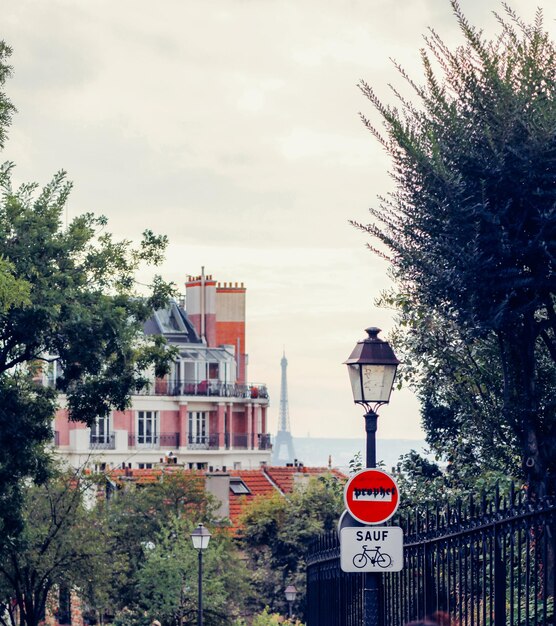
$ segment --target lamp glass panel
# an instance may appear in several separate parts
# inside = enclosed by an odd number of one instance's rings
[[[388,402],[393,384],[397,366],[395,365],[380,365],[375,364],[371,365],[362,365],[363,395],[364,402]]]
[[[293,602],[295,600],[296,594],[297,593],[296,588],[292,586],[288,586],[285,591],[286,600],[289,602]]]
[[[206,531],[202,533],[198,532],[193,532],[191,535],[193,545],[195,549],[199,550],[203,550],[207,548],[211,537],[210,533],[204,529],[202,530]]]
[[[363,401],[361,385],[361,380],[359,371],[360,369],[360,365],[348,364],[348,368],[349,376],[353,394],[354,402],[361,402]]]

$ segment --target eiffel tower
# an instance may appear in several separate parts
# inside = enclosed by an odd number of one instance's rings
[[[288,404],[287,381],[287,360],[284,353],[281,362],[281,368],[282,372],[281,377],[280,409],[278,430],[274,444],[273,450],[272,463],[275,465],[285,465],[288,463],[293,463],[295,459],[295,455],[292,436],[290,430],[290,425]]]

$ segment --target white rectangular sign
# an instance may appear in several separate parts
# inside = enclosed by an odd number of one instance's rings
[[[343,572],[382,572],[401,571],[403,567],[403,532],[400,527],[388,526],[364,526],[360,527],[343,527],[340,532],[340,564]]]

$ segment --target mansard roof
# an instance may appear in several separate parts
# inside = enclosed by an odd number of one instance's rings
[[[171,344],[201,344],[202,342],[186,313],[175,301],[171,301],[167,308],[154,311],[152,316],[144,323],[144,331],[146,335],[163,334]]]

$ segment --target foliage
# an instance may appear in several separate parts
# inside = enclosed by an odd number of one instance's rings
[[[364,469],[361,450],[359,451],[349,460],[349,475],[353,475],[360,471]]]
[[[7,136],[7,129],[11,122],[11,118],[16,109],[3,91],[0,91],[0,149],[3,149]],[[7,63],[8,59],[12,52],[12,50],[4,41],[0,41],[0,88],[5,84],[6,79],[10,77],[12,69]]]
[[[158,337],[147,339],[141,335],[143,323],[155,308],[163,307],[173,288],[156,276],[151,286],[150,294],[143,297],[136,291],[135,274],[143,265],[159,265],[168,240],[146,230],[138,247],[127,241],[117,241],[106,230],[107,219],[89,213],[80,215],[64,226],[64,214],[71,188],[64,172],[59,172],[41,191],[34,182],[14,188],[12,184],[13,163],[0,165],[0,534],[6,542],[14,538],[21,527],[19,508],[22,504],[21,486],[24,479],[44,480],[48,464],[43,445],[51,439],[51,421],[57,405],[58,393],[64,393],[70,418],[91,425],[97,417],[107,415],[112,408],[123,410],[128,405],[129,395],[146,385],[145,372],[151,367],[159,375],[166,371],[174,352]],[[0,92],[0,149],[3,145],[14,108]],[[11,50],[0,42],[0,87],[11,71],[5,62]],[[42,387],[35,383],[41,374],[51,374],[52,388]]]
[[[285,618],[277,613],[271,613],[269,607],[265,607],[261,613],[255,615],[251,623],[251,626],[273,626],[277,625],[288,626],[304,626],[301,622],[294,618],[292,618],[294,621]],[[246,626],[246,622],[241,619],[234,622],[234,626]]]
[[[204,477],[180,471],[163,474],[160,481],[142,486],[130,485],[113,496],[105,508],[108,523],[117,539],[117,548],[123,559],[123,566],[121,570],[112,572],[111,593],[106,605],[115,610],[140,606],[140,590],[137,584],[137,576],[149,552],[149,546],[157,543],[157,536],[175,524],[174,519],[184,518],[191,524],[213,522],[217,504],[212,496],[204,491]]]
[[[483,493],[487,499],[492,497],[497,488],[501,495],[509,494],[512,481],[511,477],[501,471],[485,470],[478,472],[474,464],[461,459],[450,463],[443,469],[436,463],[412,450],[401,457],[393,472],[400,491],[400,512],[407,510],[412,512],[416,509],[441,507],[446,504],[454,505],[458,500],[465,500],[471,496],[478,496]]]
[[[193,548],[190,535],[195,525],[185,518],[173,518],[156,536],[153,549],[147,551],[145,561],[138,573],[137,583],[140,606],[150,618],[157,619],[165,626],[197,623],[197,606],[198,552]],[[208,626],[225,626],[238,616],[242,599],[248,595],[247,571],[232,542],[229,532],[213,529],[209,546],[203,553],[203,609],[204,623]]]
[[[371,211],[374,222],[366,226],[356,224],[375,239],[374,250],[389,260],[398,291],[386,299],[399,310],[398,342],[409,365],[409,377],[419,390],[428,437],[439,452],[453,451],[452,441],[471,448],[481,461],[527,476],[532,497],[555,491],[556,461],[556,425],[552,389],[556,380],[555,233],[556,111],[556,49],[544,29],[540,10],[533,24],[525,24],[506,6],[506,19],[498,16],[500,35],[490,42],[466,20],[456,0],[451,1],[465,44],[452,51],[433,30],[426,39],[427,49],[421,53],[426,83],[419,85],[398,67],[415,96],[409,99],[396,90],[399,107],[384,105],[366,82],[360,87],[382,118],[386,131],[384,138],[366,117],[362,120],[391,156],[395,191]]]
[[[86,492],[97,489],[93,482],[79,474],[58,474],[40,486],[26,485],[23,494],[23,527],[20,535],[5,548],[5,557],[0,562],[0,623],[6,626],[21,624],[28,626],[37,626],[43,617],[48,594],[61,586],[78,586],[86,600],[90,590],[102,588],[106,572],[118,564],[113,552],[114,538],[96,510],[86,510]]]
[[[310,479],[304,484],[297,485],[291,495],[283,496],[277,494],[256,499],[244,512],[241,522],[243,529],[241,540],[249,560],[253,583],[258,593],[257,601],[263,606],[267,605],[273,610],[283,614],[287,613],[287,605],[284,596],[284,590],[288,584],[294,584],[298,591],[293,614],[303,615],[305,603],[305,556],[309,546],[316,536],[336,527],[343,508],[343,486],[332,474]]]

